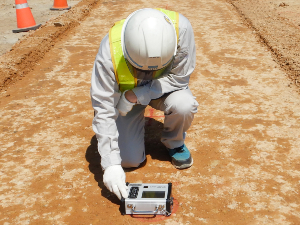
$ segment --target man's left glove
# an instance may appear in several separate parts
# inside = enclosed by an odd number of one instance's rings
[[[121,115],[122,116],[126,116],[129,111],[131,111],[132,107],[137,103],[132,103],[127,100],[125,96],[125,94],[127,91],[127,90],[123,92],[119,101],[116,107]]]

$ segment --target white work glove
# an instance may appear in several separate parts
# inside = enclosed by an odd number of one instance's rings
[[[104,172],[103,179],[104,184],[107,188],[108,190],[112,192],[120,199],[121,199],[121,197],[125,198],[129,197],[128,196],[127,190],[128,188],[125,183],[126,176],[124,171],[121,165],[114,165],[107,167]]]
[[[116,107],[121,115],[122,116],[126,116],[126,115],[130,110],[131,112],[132,107],[137,103],[132,103],[127,100],[125,96],[125,94],[127,91],[127,90],[123,92]]]

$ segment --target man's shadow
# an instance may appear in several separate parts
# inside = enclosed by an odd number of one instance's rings
[[[155,159],[161,161],[170,161],[170,157],[166,151],[166,147],[162,144],[160,140],[163,127],[163,123],[155,120],[153,118],[145,117],[145,151],[146,155],[150,155],[152,159]],[[89,168],[90,172],[94,174],[94,178],[98,185],[101,189],[101,195],[109,200],[113,203],[119,205],[120,203],[119,199],[106,188],[103,182],[103,172],[101,166],[100,167],[101,158],[98,152],[97,145],[97,140],[95,135],[91,138],[90,146],[87,148],[85,158],[89,163]],[[127,169],[124,171],[132,171],[139,168],[144,166],[147,164],[146,160],[137,168]]]

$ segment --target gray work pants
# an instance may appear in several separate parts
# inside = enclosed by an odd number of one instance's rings
[[[186,89],[173,92],[165,95],[158,99],[152,100],[149,105],[155,109],[163,111],[165,116],[164,125],[161,140],[166,147],[170,149],[182,146],[184,143],[186,132],[190,126],[197,111],[198,104],[194,97],[189,89]],[[119,134],[119,145],[122,162],[121,166],[127,168],[132,167],[138,167],[145,159],[144,133],[145,133],[144,129],[145,121],[144,114],[146,106],[140,105],[135,105],[131,111],[125,116],[119,116],[117,120],[117,126]]]

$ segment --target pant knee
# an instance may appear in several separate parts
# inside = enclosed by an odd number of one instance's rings
[[[167,98],[165,103],[166,105],[166,112],[164,113],[168,114],[175,113],[181,115],[186,115],[195,114],[197,111],[198,103],[194,98],[193,96],[185,93],[183,93],[177,92],[179,93],[173,92],[177,94],[175,94],[171,96],[168,96],[172,98]]]
[[[137,160],[131,159],[122,159],[121,165],[123,168],[127,168],[138,167],[141,163],[142,162]]]

